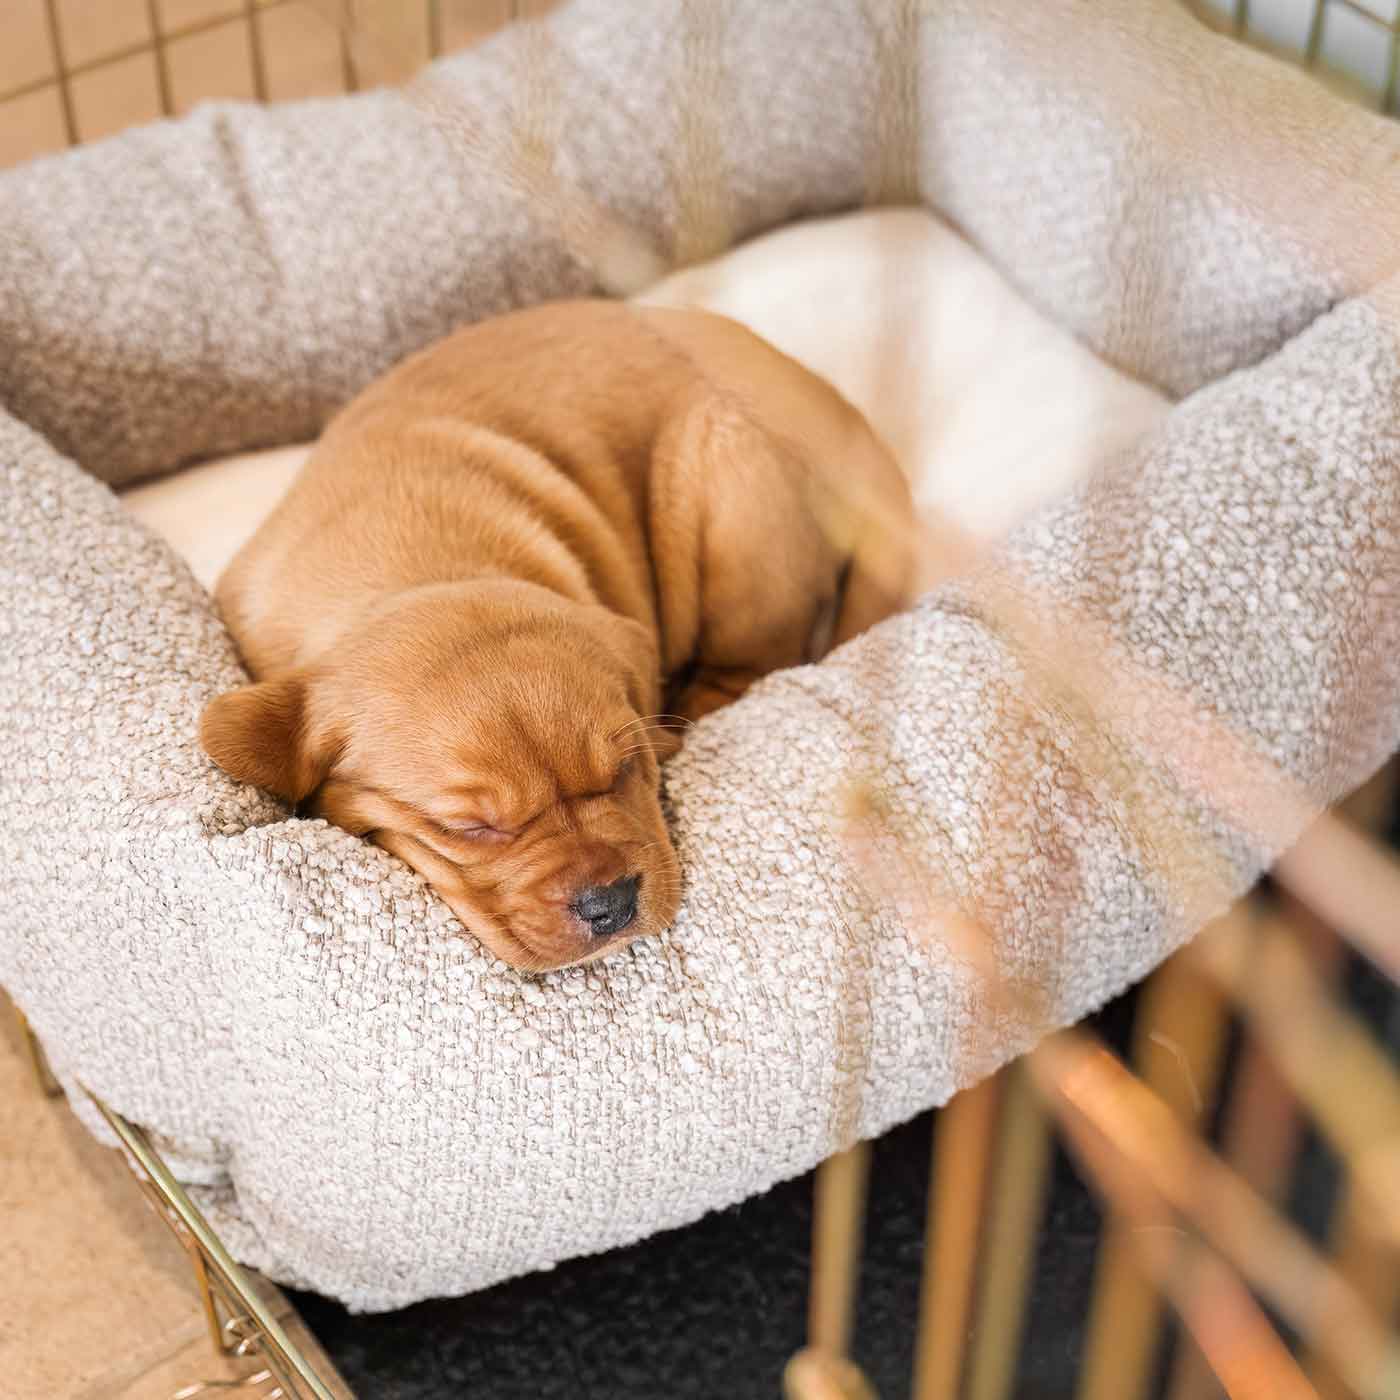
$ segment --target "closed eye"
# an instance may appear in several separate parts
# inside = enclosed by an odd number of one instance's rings
[[[352,829],[366,833],[384,826],[400,830],[409,814],[425,827],[437,838],[453,842],[489,842],[511,840],[515,833],[497,828],[487,823],[471,821],[443,821],[423,806],[407,798],[400,797],[370,784],[357,784],[359,794],[376,797],[396,810],[399,818],[397,822],[372,821],[367,816]],[[403,834],[413,836],[411,829]]]
[[[432,822],[444,834],[452,838],[473,841],[503,841],[511,839],[513,834],[487,824],[476,823],[464,824]]]

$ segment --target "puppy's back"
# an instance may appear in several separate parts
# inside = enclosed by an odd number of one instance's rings
[[[301,661],[324,645],[366,595],[458,567],[467,573],[504,561],[518,574],[527,554],[542,583],[568,576],[571,550],[608,603],[637,617],[650,581],[645,522],[651,452],[665,424],[702,398],[725,396],[773,435],[795,446],[825,479],[839,481],[857,459],[882,478],[881,492],[894,499],[906,488],[860,414],[830,386],[741,325],[712,313],[580,300],[544,304],[464,328],[413,356],[365,390],[332,420],[289,493],[220,579],[217,600],[252,669],[259,674]]]

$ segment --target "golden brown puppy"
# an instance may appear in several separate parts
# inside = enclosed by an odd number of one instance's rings
[[[732,321],[703,313],[577,301],[551,304],[470,327],[412,358],[363,393],[331,423],[284,501],[229,566],[216,591],[225,618],[257,683],[215,698],[202,717],[203,746],[225,770],[387,848],[420,872],[491,951],[519,968],[545,969],[597,957],[627,937],[661,931],[677,911],[680,877],[660,807],[658,760],[678,743],[671,715],[689,721],[739,696],[761,674],[812,659],[897,608],[910,572],[909,495],[900,471],[861,418],[833,389]]]

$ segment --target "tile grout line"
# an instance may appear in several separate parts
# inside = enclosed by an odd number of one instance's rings
[[[346,91],[351,94],[359,90],[358,76],[351,46],[350,35],[355,22],[353,0],[340,0],[339,6],[340,18],[338,29],[342,68],[342,74]]]
[[[426,0],[427,14],[429,60],[434,60],[442,55],[442,27],[441,0]]]
[[[65,54],[55,0],[45,0],[45,11],[56,72],[56,79],[67,141],[70,146],[77,144],[78,140],[75,115],[65,62]]]
[[[154,57],[158,95],[162,115],[169,118],[173,109],[168,61],[161,16],[158,11],[158,0],[147,0],[148,17],[153,37],[151,46]]]
[[[246,17],[253,74],[255,96],[261,102],[266,102],[268,98],[266,59],[256,0],[244,0],[244,9]]]
[[[85,76],[157,48],[167,49],[171,43],[202,34],[240,19],[238,11],[215,18],[197,21],[180,28],[157,32],[158,37],[135,44],[126,45],[101,56],[61,70],[61,77],[56,73],[32,80],[0,93],[0,105],[28,96],[64,81]],[[286,7],[294,0],[249,0],[260,13]],[[46,6],[52,7],[54,0],[46,0]]]

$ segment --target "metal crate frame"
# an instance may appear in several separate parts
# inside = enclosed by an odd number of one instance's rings
[[[198,1396],[244,1392],[261,1400],[337,1400],[337,1396],[269,1310],[246,1271],[239,1266],[154,1147],[147,1133],[84,1089],[120,1143],[122,1159],[155,1212],[165,1222],[189,1258],[214,1357],[236,1363],[247,1362],[247,1371],[237,1378],[196,1381],[177,1390],[170,1400],[194,1400]],[[14,1009],[28,1053],[37,1090],[49,1098],[60,1098],[65,1091],[52,1072],[41,1043],[23,1012]]]

